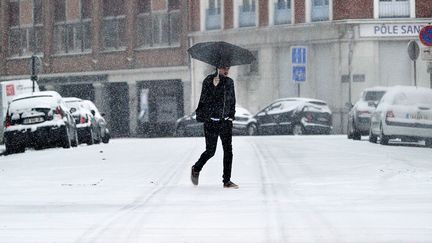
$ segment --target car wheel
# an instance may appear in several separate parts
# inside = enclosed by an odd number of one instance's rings
[[[252,136],[256,134],[257,132],[257,128],[256,124],[250,124],[247,128],[247,135]]]
[[[295,124],[293,128],[293,132],[292,130],[293,135],[303,135],[304,133],[304,129],[302,125],[300,124]]]
[[[347,137],[348,139],[352,139],[353,138],[352,127],[352,125],[351,127],[349,121],[347,124]]]
[[[372,132],[370,128],[369,133],[369,142],[373,143],[377,143],[377,136],[375,136]]]
[[[383,129],[381,124],[380,133],[380,144],[384,145],[388,145],[389,139],[389,137],[385,135],[384,134]]]
[[[96,135],[94,141],[95,139],[94,143],[97,144],[98,144],[102,141],[102,137],[101,135],[102,133],[100,129],[98,128],[100,127],[98,127]]]
[[[353,140],[361,140],[361,136],[360,132],[354,129],[353,137],[352,135]]]
[[[72,147],[77,147],[79,142],[78,139],[78,134],[76,130],[75,130],[74,134],[74,138],[72,142]]]
[[[184,137],[186,135],[185,128],[184,126],[179,126],[176,130],[176,136],[179,137]]]
[[[105,134],[102,138],[102,142],[106,144],[109,143],[110,137],[110,135],[107,129],[105,132]]]
[[[70,148],[71,146],[71,139],[69,135],[67,127],[65,126],[64,132],[62,140],[62,147],[65,148]]]
[[[425,140],[425,146],[428,147],[432,148],[432,138],[429,138]]]
[[[6,150],[5,153],[7,155],[21,152],[22,149],[20,148],[23,146],[8,144],[9,143],[5,143]]]
[[[93,129],[90,129],[90,132],[88,136],[87,145],[93,145],[94,143],[94,136]]]

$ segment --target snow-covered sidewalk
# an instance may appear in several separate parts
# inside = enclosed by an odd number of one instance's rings
[[[114,139],[108,144],[86,146],[70,149],[55,148],[0,157],[0,242],[364,242],[432,242],[432,149],[419,146],[383,146],[363,141],[347,140],[345,136],[270,136],[266,137],[233,137],[234,160],[232,180],[241,186],[238,190],[222,188],[222,148],[219,143],[215,157],[210,160],[200,175],[200,186],[194,187],[190,182],[190,168],[204,149],[204,138],[118,139]]]

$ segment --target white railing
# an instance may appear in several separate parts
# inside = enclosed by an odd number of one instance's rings
[[[410,2],[407,0],[405,1],[394,1],[384,2],[380,1],[379,6],[379,17],[382,18],[391,18],[406,17],[410,17]]]

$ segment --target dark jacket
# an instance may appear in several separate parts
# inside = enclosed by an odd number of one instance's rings
[[[232,79],[228,77],[220,76],[220,83],[218,84],[223,89],[219,95],[218,92],[213,92],[218,89],[216,89],[213,84],[213,79],[217,74],[212,74],[207,76],[204,80],[202,85],[202,89],[200,99],[198,106],[196,110],[197,122],[209,122],[213,118],[221,119],[230,118],[234,120],[236,100],[235,96],[234,83]],[[220,107],[224,107],[221,110]]]

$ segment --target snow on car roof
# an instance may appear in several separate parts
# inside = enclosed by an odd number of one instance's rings
[[[75,97],[64,97],[63,99],[66,103],[73,102],[81,102],[82,100],[82,99]]]
[[[15,101],[21,99],[25,99],[31,97],[39,96],[42,97],[42,96],[49,97],[61,98],[60,94],[55,91],[41,91],[39,92],[34,92],[30,94],[24,94],[18,95],[11,101]]]
[[[375,86],[373,87],[366,88],[362,91],[364,92],[373,91],[386,91],[390,89],[390,87],[382,86]]]
[[[393,86],[384,96],[382,100],[386,103],[392,103],[402,105],[409,105],[422,104],[432,106],[432,89],[422,87],[408,86]]]
[[[240,115],[251,115],[251,113],[245,108],[241,106],[237,105],[236,106],[236,114],[238,115],[242,114]]]
[[[327,103],[325,101],[311,98],[295,97],[292,97],[288,98],[282,98],[275,100],[278,101],[292,101],[307,102],[319,105],[327,105]]]
[[[16,99],[11,102],[9,106],[9,111],[11,112],[15,111],[24,110],[37,107],[38,108],[51,108],[55,107],[59,104],[57,103],[58,99],[55,97],[47,95],[40,95],[36,96],[32,96],[26,97],[20,99]]]

